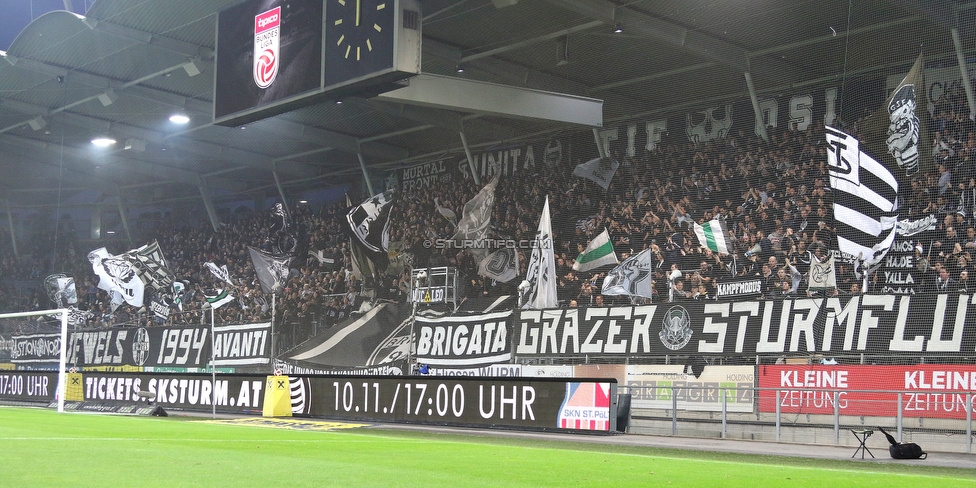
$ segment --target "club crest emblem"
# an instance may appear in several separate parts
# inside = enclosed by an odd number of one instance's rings
[[[132,345],[133,360],[137,365],[141,366],[145,364],[150,352],[150,339],[148,331],[144,328],[140,328],[136,331],[136,335]]]
[[[667,311],[664,318],[659,336],[664,346],[671,350],[679,350],[683,348],[690,342],[693,332],[691,326],[691,320],[686,308],[679,306],[674,306]]]
[[[255,16],[253,65],[252,74],[256,85],[263,89],[267,88],[275,81],[279,66],[279,58],[281,11],[281,7],[277,7]]]

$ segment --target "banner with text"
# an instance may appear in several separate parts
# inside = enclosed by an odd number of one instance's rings
[[[515,354],[517,358],[544,357],[568,357],[584,355],[615,356],[684,354],[704,356],[759,355],[780,355],[786,353],[859,353],[954,356],[971,355],[976,347],[976,295],[957,294],[911,296],[864,295],[786,300],[721,302],[692,300],[658,305],[577,309],[528,310],[520,312],[514,332]],[[909,320],[923,315],[927,320]]]
[[[506,362],[511,359],[511,350],[508,332],[512,311],[475,315],[458,315],[434,318],[418,316],[415,323],[416,345],[416,358],[418,362],[432,366],[448,366],[461,367],[488,366],[492,364]]]
[[[215,366],[268,365],[271,350],[270,322],[250,324],[216,326],[213,330],[215,336],[211,341],[211,327],[179,327],[117,328],[92,331],[71,332],[68,337],[67,352],[67,363],[80,368],[112,366],[166,367],[201,368],[209,365],[212,341],[215,349]],[[59,361],[60,339],[59,334],[34,334],[12,337],[11,362],[19,366],[43,364],[54,364]]]
[[[841,415],[896,417],[899,406],[897,392],[902,392],[901,415],[907,417],[966,419],[967,397],[976,392],[976,365],[943,365],[927,364],[907,366],[882,366],[862,365],[840,366],[795,366],[771,365],[758,367],[759,385],[759,408],[761,412],[777,412],[777,391],[780,412],[784,413],[833,415],[836,407]],[[881,392],[877,390],[890,390],[896,393]]]
[[[141,391],[149,392],[154,403],[166,409],[193,410],[212,412],[215,403],[217,412],[232,413],[248,413],[261,412],[263,404],[266,376],[225,374],[217,375],[215,382],[210,374],[143,374],[86,372],[81,374],[83,401],[96,402],[145,403],[145,399],[139,397],[137,393]]]

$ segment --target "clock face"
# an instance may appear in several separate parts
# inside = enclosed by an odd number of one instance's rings
[[[394,20],[396,4],[394,0],[328,0],[326,11],[326,86],[334,85],[392,67],[393,59]]]

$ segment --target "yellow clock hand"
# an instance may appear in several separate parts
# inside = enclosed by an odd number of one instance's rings
[[[357,26],[361,25],[360,24],[361,0],[356,0],[356,18],[355,25]]]

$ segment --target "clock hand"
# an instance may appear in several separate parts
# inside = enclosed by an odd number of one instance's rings
[[[355,25],[358,26],[360,25],[361,0],[356,0],[356,20]]]

